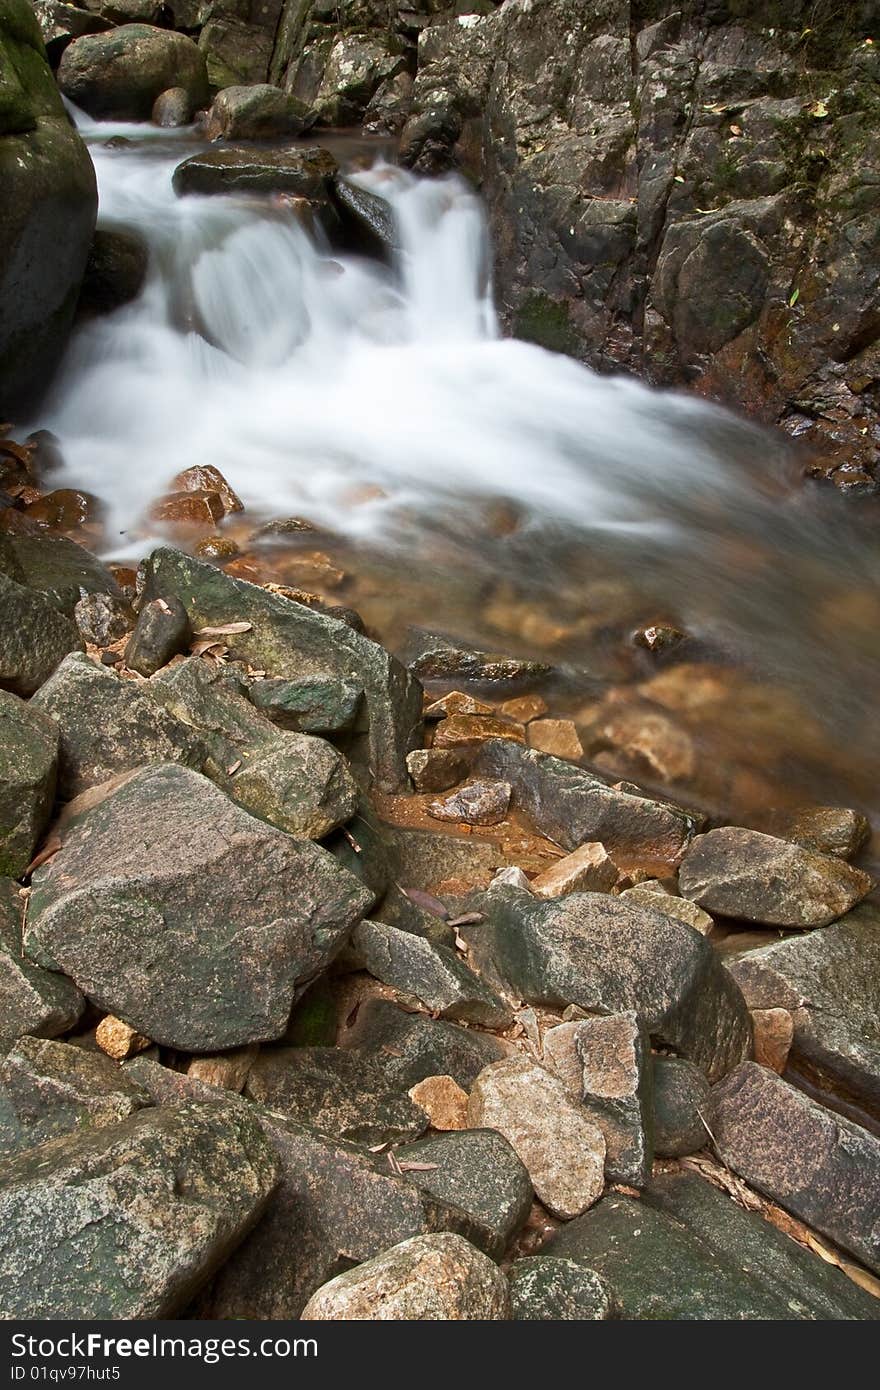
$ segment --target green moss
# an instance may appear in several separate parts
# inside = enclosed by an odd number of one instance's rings
[[[550,350],[576,356],[580,346],[579,337],[571,322],[568,305],[539,292],[534,292],[522,304],[516,314],[514,322],[514,333],[516,337],[542,346]]]

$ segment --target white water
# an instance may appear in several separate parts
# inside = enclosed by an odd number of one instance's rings
[[[565,357],[500,336],[487,286],[489,257],[481,205],[460,180],[422,181],[385,165],[357,177],[392,203],[402,249],[393,268],[316,246],[284,205],[241,198],[174,197],[171,172],[196,146],[143,128],[83,124],[98,174],[102,223],[135,227],[150,245],[149,281],[137,302],[80,330],[37,424],[60,436],[68,484],[94,492],[111,508],[113,549],[119,556],[142,554],[151,538],[143,517],[176,472],[198,462],[217,465],[254,514],[304,516],[337,532],[416,552],[432,528],[463,535],[476,498],[513,499],[528,517],[525,545],[481,539],[481,563],[493,574],[512,569],[518,582],[552,594],[558,583],[554,545],[594,552],[691,625],[767,674],[791,681],[843,737],[880,683],[877,643],[853,651],[847,635],[813,627],[813,612],[834,593],[879,592],[877,553],[836,499],[820,499],[786,486],[787,450],[778,440],[690,396],[652,392],[631,380],[600,377]],[[438,575],[437,612],[413,617],[443,627],[443,581]],[[109,150],[104,143],[112,133],[136,137],[133,146]]]

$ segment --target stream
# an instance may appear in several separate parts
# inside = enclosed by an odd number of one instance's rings
[[[136,302],[79,328],[40,417],[25,424],[55,432],[66,463],[59,484],[92,492],[106,505],[105,554],[135,560],[162,538],[144,517],[178,471],[197,463],[216,465],[246,504],[245,520],[231,518],[223,530],[247,539],[261,520],[297,515],[319,527],[319,548],[352,577],[337,600],[357,607],[383,642],[404,651],[413,627],[551,664],[551,709],[589,722],[596,710],[658,711],[686,730],[697,758],[662,777],[656,757],[645,775],[720,814],[755,818],[769,804],[814,800],[875,812],[880,754],[880,559],[872,510],[802,483],[790,443],[691,395],[655,392],[630,379],[602,377],[567,358],[502,336],[489,289],[491,256],[481,203],[457,178],[419,180],[376,157],[352,176],[392,204],[400,242],[392,265],[339,253],[309,235],[283,203],[237,196],[176,198],[170,182],[175,165],[201,147],[194,136],[78,118],[99,175],[100,225],[135,229],[149,244],[152,266]],[[675,665],[632,646],[633,630],[662,621],[687,632]],[[267,577],[284,579],[289,552],[277,543],[247,542],[264,559]]]

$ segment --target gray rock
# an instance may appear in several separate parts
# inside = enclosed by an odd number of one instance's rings
[[[89,1051],[63,1042],[23,1037],[12,1048],[0,1064],[0,1156],[5,1157],[70,1133],[117,1124],[151,1101],[109,1057],[98,1051]]]
[[[272,34],[259,24],[246,23],[213,12],[199,34],[199,47],[205,57],[210,85],[215,88],[266,83],[272,50]]]
[[[386,200],[343,176],[337,175],[333,183],[333,194],[340,211],[343,227],[355,249],[363,249],[389,256],[397,247],[398,243],[392,209]]]
[[[377,29],[370,32],[332,34],[328,50],[320,54],[317,65],[320,76],[315,88],[309,82],[310,59],[314,63],[309,47],[305,48],[298,71],[288,70],[287,84],[292,90],[299,91],[308,104],[313,118],[320,124],[332,127],[354,125],[361,121],[371,100],[383,83],[404,70],[407,64],[405,47],[397,34]]]
[[[405,1091],[431,1075],[449,1075],[467,1091],[485,1066],[508,1055],[505,1046],[491,1035],[427,1017],[421,1013],[407,1013],[389,1000],[371,997],[361,1005],[355,1023],[343,1041],[345,1046],[366,1054],[381,1067],[389,1083]]]
[[[85,1006],[84,997],[70,980],[58,973],[41,969],[23,957],[21,940],[24,903],[15,885],[8,880],[0,880],[0,1048],[6,1048],[23,1036],[54,1037],[71,1029],[77,1022]]]
[[[179,720],[156,699],[149,687],[125,679],[84,654],[74,653],[66,657],[30,704],[54,724],[61,742],[57,791],[64,801],[121,773],[149,763],[177,763],[199,770],[206,759],[206,748],[196,730]]]
[[[60,0],[34,0],[33,7],[47,51],[52,56],[57,57],[69,41],[87,33],[101,32],[111,27],[110,21]]]
[[[833,1097],[847,1096],[876,1116],[880,1116],[880,1015],[877,1004],[877,981],[880,976],[880,909],[867,902],[849,912],[830,927],[741,954],[727,964],[752,1009],[786,1008],[792,1014],[795,1029],[788,1067],[804,1075],[814,1088],[827,1089]]]
[[[276,677],[300,679],[306,676],[354,680],[364,688],[369,724],[368,744],[371,772],[384,791],[406,789],[405,755],[419,739],[421,716],[421,690],[400,664],[383,649],[342,622],[228,576],[208,565],[168,549],[155,551],[148,563],[146,598],[177,596],[184,604],[194,628],[247,620],[253,627],[229,641],[232,654]]]
[[[358,1054],[329,1047],[299,1047],[263,1050],[251,1068],[245,1087],[246,1097],[298,1123],[309,1125],[333,1138],[372,1145],[417,1138],[428,1126],[426,1113],[388,1079],[383,1070]]]
[[[577,1261],[560,1257],[538,1255],[515,1260],[508,1271],[512,1316],[516,1320],[608,1320],[618,1315],[617,1301],[611,1288],[597,1273]]]
[[[380,905],[371,914],[372,918],[381,920],[403,931],[424,937],[435,944],[451,947],[455,945],[456,930],[449,925],[447,912],[442,917],[421,904],[417,897],[410,896],[415,890],[402,891],[395,883],[391,883]]]
[[[193,100],[184,87],[171,87],[164,91],[155,99],[151,113],[152,123],[162,128],[179,128],[187,126],[192,122],[195,111]]]
[[[0,573],[45,595],[59,611],[73,618],[77,603],[87,594],[101,594],[113,600],[124,601],[124,595],[110,571],[97,559],[80,545],[64,536],[32,534],[0,535]]]
[[[483,898],[484,922],[460,928],[473,951],[476,963],[483,973],[493,969],[523,1000],[562,1008],[574,1004],[589,1012],[612,1013],[634,1010],[652,1038],[692,1058],[716,1080],[750,1053],[751,1025],[746,1003],[710,943],[692,928],[650,908],[630,904],[605,894],[577,893],[547,903],[522,890],[499,885]]]
[[[74,622],[55,607],[47,596],[9,579],[0,571],[0,687],[26,697],[32,695],[50,675],[67,653],[82,648],[82,640]]]
[[[540,831],[570,851],[587,842],[600,841],[611,856],[620,851],[660,862],[677,862],[696,827],[692,816],[678,807],[614,789],[596,776],[571,763],[506,740],[491,740],[482,747],[474,764],[477,774],[507,780],[513,785],[514,803],[522,806]]]
[[[626,1012],[603,1018],[590,1018],[577,1025],[575,1047],[581,1065],[582,1099],[587,1110],[602,1130],[606,1141],[606,1174],[612,1181],[642,1187],[650,1176],[654,1156],[653,1071],[649,1037],[635,1012]]]
[[[215,1051],[282,1036],[297,991],[331,959],[372,897],[324,851],[255,820],[233,804],[204,777],[172,764],[139,770],[95,806],[75,818],[67,829],[63,851],[35,873],[25,933],[25,952],[35,963],[67,973],[90,999],[158,1043],[185,1051]]]
[[[822,854],[759,832],[726,826],[695,838],[681,865],[679,884],[683,896],[692,899],[711,912],[766,925],[801,928],[825,926],[841,916],[868,894],[874,883],[868,874],[853,868],[835,856]]]
[[[415,789],[421,792],[440,792],[448,789],[464,779],[467,774],[467,760],[454,749],[415,749],[407,756],[407,767]]]
[[[194,656],[170,668],[152,683],[152,689],[174,715],[197,731],[208,751],[203,770],[235,801],[252,814],[292,834],[318,840],[351,819],[358,801],[358,789],[342,755],[326,741],[309,735],[280,731],[248,701],[236,672]]]
[[[716,1106],[714,1136],[719,1156],[732,1170],[804,1222],[825,1235],[871,1269],[880,1273],[880,1138],[813,1101],[766,1068],[746,1062],[715,1088]]]
[[[107,34],[87,35],[74,41],[65,50],[58,69],[58,82],[63,94],[93,117],[118,120],[149,121],[156,98],[171,87],[184,87],[196,108],[207,103],[209,91],[204,57],[192,40],[173,31],[142,24],[124,24]]]
[[[605,1141],[601,1130],[569,1094],[559,1080],[526,1057],[512,1057],[488,1066],[475,1081],[468,1101],[468,1123],[470,1127],[496,1129],[507,1139],[525,1166],[537,1196],[550,1212],[566,1221],[582,1213],[600,1197],[604,1187]]]
[[[795,1243],[759,1216],[740,1207],[727,1196],[695,1175],[679,1173],[656,1177],[638,1199],[612,1192],[582,1217],[561,1229],[542,1248],[542,1256],[570,1259],[598,1274],[611,1286],[625,1320],[754,1320],[877,1319],[878,1303],[841,1273]]]
[[[120,639],[130,629],[134,620],[131,608],[127,601],[109,594],[87,593],[76,603],[73,616],[83,640],[95,646],[104,647]]]
[[[336,170],[336,162],[327,151],[319,148],[276,150],[245,147],[223,146],[185,159],[174,171],[173,186],[177,195],[197,194],[202,195],[244,192],[257,194],[288,193],[312,199],[327,197],[329,182]]]
[[[478,781],[469,783],[444,800],[430,803],[426,808],[427,814],[440,821],[461,822],[471,825],[486,826],[498,824],[507,816],[512,790],[510,783],[501,781]]]
[[[443,1233],[414,1237],[330,1281],[314,1294],[303,1311],[303,1320],[506,1320],[509,1316],[508,1283],[494,1263],[459,1235]]]
[[[257,709],[281,729],[304,733],[332,735],[351,730],[355,726],[363,701],[363,690],[355,682],[317,678],[300,680],[266,679],[252,681],[247,688],[248,697]]]
[[[508,860],[503,850],[488,841],[459,837],[420,830],[388,826],[384,832],[390,872],[394,881],[408,889],[432,892],[448,880],[461,880],[476,887],[487,887],[498,867],[506,866]]]
[[[134,630],[125,652],[125,665],[143,676],[150,677],[162,668],[177,654],[189,649],[191,634],[189,620],[185,609],[178,598],[171,596],[167,599],[159,599],[142,603]]]
[[[785,839],[791,840],[805,848],[849,860],[870,840],[871,828],[867,817],[853,809],[837,807],[806,807],[792,811],[775,813],[768,828],[771,833]]]
[[[259,1217],[277,1182],[279,1164],[255,1119],[240,1110],[196,1104],[178,1109],[144,1110],[117,1125],[87,1133],[73,1134],[0,1163],[0,1316],[9,1320],[168,1318],[181,1310],[215,1269],[223,1263]],[[88,1269],[89,1279],[71,1278],[71,1272]]]
[[[305,128],[305,108],[295,97],[272,85],[258,84],[254,86],[226,86],[216,95],[207,116],[204,132],[209,140],[225,139],[236,140],[264,140],[299,136]]]
[[[503,1028],[513,1020],[511,1007],[475,975],[453,950],[379,921],[363,921],[353,932],[352,944],[362,964],[375,978],[424,1004],[429,1010],[449,1019],[477,1023],[487,1027]]]
[[[48,820],[54,802],[58,755],[58,731],[51,719],[31,704],[27,704],[10,693],[0,691],[0,876],[21,877],[30,864],[35,848]]]
[[[654,1145],[657,1156],[672,1158],[686,1156],[707,1146],[712,1132],[715,1105],[712,1088],[703,1072],[687,1059],[658,1056],[654,1058],[653,1106],[654,1110]]]
[[[655,889],[643,884],[637,884],[630,888],[623,890],[619,895],[622,899],[647,906],[690,925],[705,936],[712,929],[713,923],[711,916],[688,899]]]
[[[149,262],[149,252],[145,242],[138,236],[128,231],[113,230],[102,228],[95,232],[87,263],[78,306],[78,317],[84,317],[109,313],[137,298],[145,284]]]
[[[511,1239],[523,1226],[531,1208],[533,1189],[527,1170],[507,1140],[497,1131],[489,1129],[470,1129],[426,1138],[395,1149],[395,1157],[408,1179],[435,1198],[467,1213],[474,1223],[468,1237],[493,1259],[501,1259]],[[408,1164],[433,1166],[408,1168]]]

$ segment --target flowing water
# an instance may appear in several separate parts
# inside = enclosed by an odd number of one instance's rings
[[[880,757],[876,700],[880,685],[880,565],[873,517],[860,504],[802,488],[787,443],[689,395],[652,392],[634,381],[598,376],[568,358],[501,336],[492,303],[486,230],[480,202],[458,179],[419,180],[379,160],[354,176],[393,206],[400,248],[391,265],[337,253],[311,237],[284,203],[235,196],[175,198],[170,181],[175,164],[198,147],[193,136],[82,122],[98,172],[101,224],[135,228],[149,243],[152,268],[139,300],[80,329],[38,421],[60,436],[68,485],[92,491],[109,507],[108,553],[140,556],[157,537],[144,516],[176,472],[195,463],[216,464],[246,503],[248,518],[302,516],[324,529],[320,544],[362,579],[350,596],[389,645],[400,645],[410,624],[483,645],[545,659],[566,673],[557,697],[573,713],[613,684],[639,702],[648,696],[687,720],[702,764],[729,763],[738,774],[710,779],[702,793],[728,812],[748,802],[808,796],[874,808]],[[668,668],[657,678],[627,640],[634,626],[660,619],[674,620],[691,634],[691,686]],[[699,699],[697,674],[730,672],[723,697]],[[700,795],[700,778],[679,777]]]

